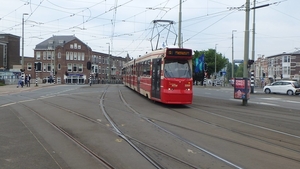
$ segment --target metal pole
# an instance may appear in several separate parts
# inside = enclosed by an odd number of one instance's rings
[[[25,71],[24,60],[24,15],[28,15],[27,13],[23,13],[22,16],[22,69],[21,74],[23,86],[25,81],[25,77],[24,73]]]
[[[108,64],[109,68],[108,73],[108,81],[110,84],[111,76],[111,70],[110,57],[110,43],[106,43],[108,44]]]
[[[245,33],[244,50],[244,58],[243,73],[243,77],[246,79],[248,79],[248,67],[247,69],[249,54],[249,21],[250,5],[250,0],[246,0],[246,15],[245,22],[246,20],[245,25]],[[243,99],[243,105],[246,105],[247,103],[247,99]],[[247,84],[248,86],[248,83]]]
[[[255,12],[256,4],[256,0],[254,0],[253,15],[253,28],[252,43],[252,59],[254,62],[255,55],[254,57],[255,53]],[[251,67],[251,93],[254,93],[254,85],[255,83],[254,80],[255,82],[254,77],[254,64],[252,64]]]
[[[179,18],[178,31],[179,37],[178,35],[179,38],[178,43],[178,47],[181,48],[182,46],[182,40],[181,29],[182,15],[182,0],[179,0]]]
[[[235,65],[234,60],[234,32],[236,32],[236,30],[232,30],[232,78],[234,78],[234,69]]]
[[[217,44],[215,44],[215,73],[214,71],[216,77],[216,69],[217,71],[216,67],[217,69],[216,64],[216,60],[217,62],[216,58],[217,46]]]

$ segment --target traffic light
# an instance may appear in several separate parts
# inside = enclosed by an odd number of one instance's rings
[[[87,63],[87,69],[90,70],[91,70],[91,62],[89,60]]]
[[[207,63],[204,63],[204,71],[208,71],[207,70],[208,66],[207,68]]]
[[[283,78],[283,74],[282,73],[280,77],[281,77],[282,80]]]
[[[220,76],[222,76],[222,70],[220,73]]]
[[[254,60],[248,60],[248,64],[247,66],[249,69],[254,62]]]
[[[263,78],[265,78],[265,73],[263,73]]]
[[[69,74],[66,70],[65,75],[68,76],[69,76]]]

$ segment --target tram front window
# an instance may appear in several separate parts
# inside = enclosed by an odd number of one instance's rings
[[[165,60],[164,71],[164,76],[168,78],[191,78],[191,72],[188,61],[186,60]]]

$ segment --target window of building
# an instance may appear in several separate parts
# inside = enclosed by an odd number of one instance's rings
[[[51,72],[51,63],[48,63],[47,66],[47,72]]]
[[[32,63],[27,63],[27,70],[30,71],[32,70]]]
[[[70,52],[70,60],[73,60],[73,52]]]
[[[81,58],[81,52],[78,52],[77,54],[77,58],[80,62]]]
[[[291,62],[290,57],[291,56],[286,55],[284,56],[282,57],[284,57],[283,60],[284,63],[288,63]]]
[[[100,55],[98,58],[100,64],[102,60],[101,61],[102,57]]]
[[[84,61],[85,53],[82,53],[81,58],[82,61]]]
[[[72,64],[70,63],[68,63],[68,72],[72,72]]]
[[[52,56],[50,51],[47,51],[47,60],[51,60]]]
[[[69,58],[70,56],[69,52],[66,52],[66,60],[67,60],[71,59]]]
[[[81,49],[81,45],[78,45],[78,49]]]
[[[57,67],[59,71],[60,69],[61,71],[61,64],[59,63]]]
[[[283,74],[286,75],[290,75],[291,69],[292,68],[288,66],[284,66],[283,69]]]
[[[61,84],[61,77],[57,77],[57,84]]]
[[[36,60],[40,60],[41,58],[41,52],[37,51],[36,54]]]
[[[71,45],[70,43],[70,48],[73,49],[74,48],[72,43]]]
[[[79,64],[78,69],[79,72],[83,72],[83,64]]]
[[[77,60],[77,52],[74,52],[74,60]]]
[[[74,43],[74,49],[77,49],[77,43]]]
[[[73,64],[73,72],[77,72],[77,64]]]
[[[61,52],[58,52],[58,58],[61,58]]]
[[[47,52],[45,50],[43,53],[43,60],[46,60],[47,56]]]
[[[43,63],[43,72],[46,72],[47,68],[46,63]]]

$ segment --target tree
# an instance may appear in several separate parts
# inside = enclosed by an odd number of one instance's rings
[[[214,74],[215,70],[215,55],[216,57],[216,69],[217,73],[224,68],[225,68],[228,62],[228,59],[224,57],[221,53],[216,53],[215,49],[210,49],[206,51],[205,50],[201,51],[194,51],[193,62],[193,68],[195,68],[195,59],[200,57],[203,53],[205,57],[205,59],[204,59],[207,64],[207,71],[208,77],[209,77]],[[194,70],[193,71],[194,73]]]
[[[243,77],[243,67],[244,67],[243,63],[241,64],[239,64],[237,71],[235,75],[237,75],[234,77]]]

